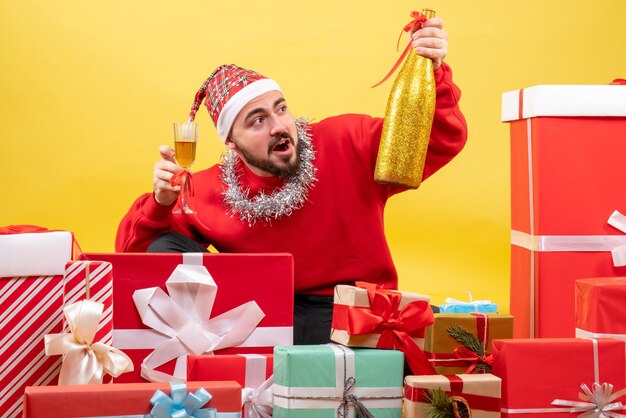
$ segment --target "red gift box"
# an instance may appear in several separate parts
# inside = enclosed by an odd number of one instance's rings
[[[623,134],[626,130],[626,87],[608,86],[538,86],[503,94],[502,119],[510,123],[511,149],[511,243],[511,299],[510,312],[515,318],[514,337],[574,337],[574,280],[582,278],[626,275],[626,267],[614,267],[610,251],[626,243],[626,233],[606,223],[615,210],[626,212],[626,194],[618,192],[618,179],[626,178],[626,151]]]
[[[158,389],[166,395],[170,395],[170,386],[166,383],[135,383],[131,384],[50,386],[46,387],[30,387],[26,388],[24,399],[24,418],[56,418],[128,416],[148,416],[152,408],[150,400]],[[208,391],[212,396],[209,402],[201,408],[217,408],[217,418],[226,413],[228,418],[234,417],[240,410],[241,387],[235,382],[230,382],[188,382],[186,388],[188,393],[193,393],[201,387]]]
[[[194,381],[234,380],[242,386],[242,403],[244,416],[254,418],[260,417],[256,410],[265,410],[271,414],[272,409],[271,378],[273,371],[273,354],[260,355],[256,354],[236,354],[234,355],[188,355],[187,360],[187,381]]]
[[[576,337],[604,338],[614,338],[626,341],[626,306],[624,302],[626,298],[626,278],[622,277],[616,278],[610,278],[576,279],[576,298],[575,302],[576,308]]]
[[[220,354],[247,353],[271,353],[275,345],[292,345],[293,317],[293,260],[290,254],[210,254],[188,253],[183,254],[84,254],[84,258],[111,262],[114,270],[114,290],[115,308],[113,314],[114,327],[113,346],[123,351],[133,360],[135,371],[116,378],[115,382],[141,382],[145,380],[140,376],[142,361],[154,353],[155,348],[174,337],[165,335],[144,324],[133,300],[134,291],[155,287],[164,292],[166,282],[182,266],[204,266],[219,288],[210,315],[211,319],[250,301],[255,301],[265,315],[248,339],[237,346],[216,350]],[[174,370],[176,361],[170,361],[158,370],[171,375]],[[177,374],[185,375],[183,370],[177,370]],[[180,353],[183,360],[184,353]]]
[[[229,355],[189,355],[187,358],[187,381],[205,381],[236,380],[243,388],[257,388],[269,378],[273,372],[273,354],[233,354]]]
[[[578,401],[582,383],[592,388],[593,382],[614,384],[614,393],[625,388],[624,359],[625,341],[609,339],[578,339],[574,338],[552,339],[537,339],[493,340],[493,374],[502,379],[501,413],[503,417],[511,416],[516,418],[547,416],[555,418],[572,416],[568,408],[551,405],[554,400]]]
[[[0,253],[6,256],[18,251],[20,256],[12,257],[9,263],[0,262],[0,417],[16,417],[21,415],[23,390],[26,386],[56,384],[61,365],[61,356],[49,357],[45,356],[44,339],[45,334],[59,333],[63,331],[63,307],[84,294],[84,284],[78,271],[71,277],[66,275],[64,281],[64,268],[77,246],[71,232],[59,231],[44,231],[33,233],[20,233],[16,230],[15,234],[0,235]],[[108,281],[110,297],[111,278],[109,273],[108,278],[98,277],[93,284],[96,288]],[[32,275],[40,266],[42,275]],[[20,274],[18,276],[7,278],[8,274]],[[101,296],[106,299],[105,292]]]

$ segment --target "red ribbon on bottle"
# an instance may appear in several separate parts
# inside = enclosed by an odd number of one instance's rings
[[[414,19],[405,25],[399,36],[397,43],[397,49],[399,49],[399,45],[402,34],[402,32],[414,32],[421,28],[421,26],[427,19],[425,15],[421,13],[416,11],[412,11],[410,16]],[[409,52],[411,45],[410,41],[399,58],[387,75],[379,82],[372,86],[372,88],[376,87],[383,83],[395,72]]]
[[[339,329],[346,329],[349,335],[353,335],[379,333],[380,337],[376,348],[397,349],[404,352],[407,363],[415,375],[437,374],[421,349],[413,339],[413,337],[423,336],[424,328],[434,323],[434,316],[428,301],[414,301],[407,304],[400,310],[399,306],[402,298],[402,293],[385,289],[373,284],[364,282],[355,282],[356,286],[367,290],[370,304],[370,308],[363,308],[336,304],[334,308],[339,315],[333,315],[333,327]]]
[[[443,391],[449,396],[456,396],[461,397],[466,400],[471,409],[486,411],[500,411],[500,400],[499,398],[482,395],[467,394],[463,393],[463,381],[458,375],[449,375],[444,376],[450,380],[451,391]],[[404,387],[404,397],[408,400],[414,402],[419,402],[430,403],[429,394],[429,390],[424,388],[418,388],[405,384]]]
[[[626,85],[626,79],[618,78],[616,79],[615,79],[609,84],[612,85]]]

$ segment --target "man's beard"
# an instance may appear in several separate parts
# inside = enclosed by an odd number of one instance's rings
[[[270,161],[269,159],[258,159],[250,154],[246,149],[240,146],[238,148],[244,160],[250,165],[285,180],[295,175],[300,165],[301,159],[302,141],[298,140],[298,143],[295,149],[296,157],[293,162],[285,166],[278,166]],[[294,141],[287,133],[274,137],[270,143],[269,148],[270,152],[277,143],[286,138],[290,139],[292,146]]]

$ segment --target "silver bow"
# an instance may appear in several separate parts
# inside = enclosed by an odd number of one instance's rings
[[[626,418],[626,415],[610,411],[622,410],[626,409],[626,406],[619,402],[613,402],[618,398],[626,394],[626,388],[612,394],[614,385],[607,383],[600,384],[594,383],[592,392],[585,383],[581,385],[583,393],[579,393],[579,401],[555,399],[551,405],[571,407],[569,413],[583,412],[577,417],[586,418]]]

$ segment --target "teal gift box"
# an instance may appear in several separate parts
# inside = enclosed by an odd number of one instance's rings
[[[350,348],[335,344],[321,345],[277,346],[274,350],[274,382],[273,389],[274,399],[273,418],[316,418],[355,417],[355,409],[367,408],[375,418],[401,418],[404,355],[401,351],[360,348]]]

